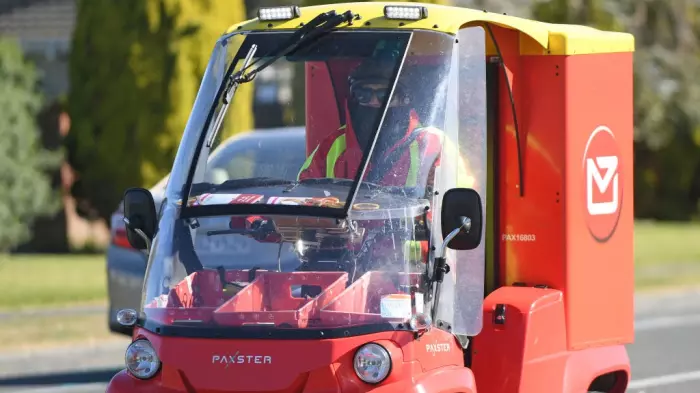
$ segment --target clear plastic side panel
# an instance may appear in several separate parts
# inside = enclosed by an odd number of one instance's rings
[[[439,208],[434,210],[432,227],[438,229],[433,232],[434,244],[441,245],[443,235],[440,230],[439,203],[447,190],[454,187],[474,189],[479,192],[485,213],[486,189],[486,96],[485,33],[481,27],[469,27],[459,31],[453,57],[448,94],[445,136],[441,153],[441,166],[435,177],[436,189],[440,192],[434,198],[433,204]],[[449,323],[454,334],[472,336],[478,334],[482,327],[482,312],[485,266],[485,248],[483,238],[480,246],[473,250],[448,250],[446,256],[450,271],[446,276],[441,286],[439,307],[436,319]]]

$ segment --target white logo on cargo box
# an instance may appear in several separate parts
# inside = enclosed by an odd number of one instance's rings
[[[585,180],[585,203],[587,215],[587,222],[590,232],[595,239],[601,242],[607,241],[615,231],[620,214],[622,202],[622,187],[621,154],[615,136],[608,126],[598,126],[591,134],[586,144],[583,159],[583,165]]]

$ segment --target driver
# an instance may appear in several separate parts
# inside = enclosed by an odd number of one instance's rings
[[[370,147],[374,130],[381,115],[381,104],[390,93],[393,70],[393,64],[372,59],[368,59],[361,64],[349,75],[349,97],[347,101],[346,113],[347,123],[327,136],[306,159],[298,175],[298,180],[313,178],[338,178],[353,179],[361,163],[364,151]],[[434,168],[438,165],[442,146],[443,132],[435,127],[426,127],[420,124],[417,112],[412,105],[412,90],[399,82],[389,103],[381,132],[374,151],[381,152],[381,157],[373,157],[368,166],[366,181],[383,185],[411,187],[433,184]],[[460,167],[460,187],[473,187],[474,179],[466,173],[466,166],[462,161]]]
[[[347,123],[322,140],[304,163],[298,175],[298,180],[314,178],[337,178],[354,179],[357,170],[360,166],[364,151],[370,147],[374,131],[381,115],[381,105],[391,92],[393,64],[369,58],[361,64],[349,76],[349,95],[346,106]],[[457,148],[438,128],[421,126],[413,100],[413,91],[399,81],[387,106],[386,116],[374,152],[381,152],[380,157],[372,157],[365,178],[369,182],[389,186],[417,187],[433,185],[435,168],[440,164],[440,153],[443,146],[452,149]],[[410,259],[424,261],[428,251],[428,241],[407,241],[404,247],[411,255]],[[475,180],[467,171],[467,167],[461,156],[455,154],[458,160],[458,186],[473,188]]]

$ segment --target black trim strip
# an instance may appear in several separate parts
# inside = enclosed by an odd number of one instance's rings
[[[491,227],[487,234],[491,239],[490,249],[486,249],[487,259],[491,264],[491,280],[485,284],[485,297],[499,287],[500,267],[499,263],[500,259],[499,233],[500,219],[498,205],[499,197],[498,176],[500,172],[499,157],[499,126],[500,80],[498,76],[501,61],[493,62],[488,58],[486,66],[486,82],[487,90],[486,94],[487,108],[487,195],[488,205],[487,212],[490,216]]]
[[[516,114],[516,108],[512,91],[511,82],[508,76],[503,57],[495,37],[489,24],[485,24],[496,50],[503,73],[504,78],[508,89],[509,96],[513,118],[517,148],[518,161],[519,179],[519,187],[520,197],[524,197],[524,179],[521,147],[519,127]]]
[[[160,336],[169,337],[200,338],[229,339],[265,339],[288,340],[311,340],[344,338],[386,332],[402,331],[413,332],[407,324],[380,323],[354,326],[322,329],[318,328],[287,328],[252,326],[240,327],[219,326],[215,327],[209,326],[186,326],[168,325],[149,320],[140,320],[137,326]]]
[[[312,206],[279,205],[259,204],[230,204],[228,205],[215,205],[193,206],[182,210],[179,218],[184,219],[199,217],[234,215],[253,215],[257,214],[266,215],[284,215],[307,216],[329,218],[344,219],[348,216],[343,208],[335,208]]]

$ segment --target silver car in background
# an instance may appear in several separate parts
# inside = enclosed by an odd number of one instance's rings
[[[222,143],[210,156],[205,177],[216,183],[229,179],[259,177],[272,177],[296,180],[297,174],[305,159],[305,127],[288,127],[283,128],[256,130],[231,137]],[[116,313],[123,308],[139,309],[141,293],[147,258],[143,252],[132,248],[127,239],[123,219],[123,207],[121,202],[119,208],[112,214],[110,227],[111,241],[106,254],[108,301],[108,324],[112,332],[130,335],[131,329],[122,327],[116,320]],[[260,248],[254,240],[232,244],[228,236],[215,237],[204,237],[195,247],[200,251],[220,254],[229,251],[236,255],[259,253],[270,248]],[[157,212],[159,210],[167,180],[167,176],[150,189],[154,197]],[[277,259],[276,253],[270,257]]]

